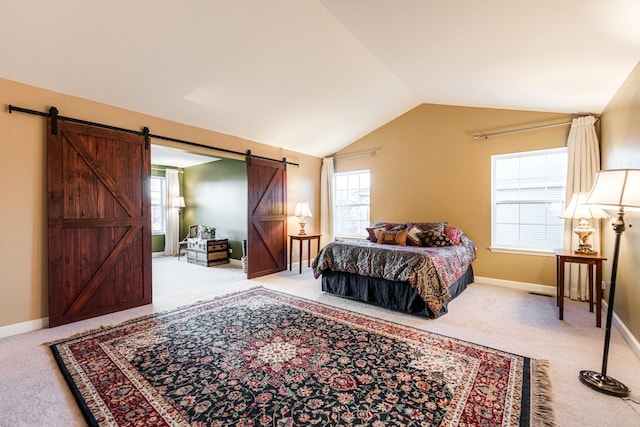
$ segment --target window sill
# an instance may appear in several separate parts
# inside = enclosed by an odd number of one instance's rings
[[[344,240],[364,240],[369,238],[365,236],[335,236],[335,240],[337,241]]]
[[[555,257],[553,250],[537,249],[512,248],[493,247],[489,247],[489,251],[496,253],[503,253],[521,255],[537,256],[550,257]]]

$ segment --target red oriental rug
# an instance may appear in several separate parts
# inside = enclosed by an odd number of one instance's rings
[[[90,332],[51,344],[51,349],[89,424],[104,426],[295,426],[299,425],[446,426],[554,426],[550,400],[551,390],[545,362],[520,356],[370,317],[262,288],[256,288],[245,292],[224,296],[211,301],[127,322],[120,325]]]

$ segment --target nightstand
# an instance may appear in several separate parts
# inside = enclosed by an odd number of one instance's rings
[[[584,264],[588,265],[589,301],[590,312],[593,312],[593,298],[595,290],[596,326],[601,328],[602,274],[602,262],[608,258],[595,254],[586,254],[576,253],[572,250],[556,249],[554,252],[556,256],[557,278],[557,305],[559,308],[559,319],[563,321],[564,294],[565,263],[571,263]],[[595,289],[594,288],[594,266],[595,268]]]
[[[311,240],[317,239],[317,252],[321,251],[320,250],[320,240],[321,234],[307,234],[303,235],[289,235],[290,240],[289,245],[289,270],[292,271],[292,263],[293,241],[295,240],[299,241],[299,275],[302,271],[302,263],[303,255],[302,257],[303,243],[305,241],[307,241],[307,247],[308,251],[307,256],[308,268],[310,265],[310,259],[311,249],[310,251]]]

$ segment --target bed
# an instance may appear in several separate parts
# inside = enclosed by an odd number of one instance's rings
[[[476,245],[458,228],[449,226],[444,222],[428,223],[394,223],[378,222],[368,229],[369,239],[336,241],[322,248],[313,262],[312,268],[315,278],[322,276],[322,291],[329,293],[409,313],[422,315],[433,318],[447,313],[449,302],[463,292],[474,279],[472,264],[476,256]]]

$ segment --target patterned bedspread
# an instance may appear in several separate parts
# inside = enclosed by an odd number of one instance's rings
[[[367,240],[343,241],[333,242],[322,248],[312,265],[314,275],[317,279],[325,270],[339,271],[380,278],[393,281],[407,281],[425,301],[433,312],[437,313],[451,297],[447,289],[464,273],[475,258],[475,246],[469,238],[463,235],[460,246],[432,247],[422,247],[375,244]]]

